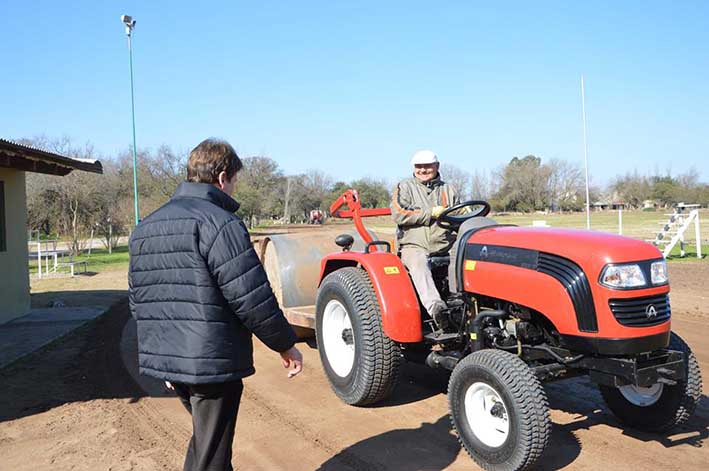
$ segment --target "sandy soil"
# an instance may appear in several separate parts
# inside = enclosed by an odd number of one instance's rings
[[[119,300],[127,296],[127,268],[123,271],[109,271],[84,275],[78,275],[74,277],[66,276],[55,276],[41,279],[35,278],[30,278],[32,308],[48,307],[57,302],[69,307],[74,306],[105,306],[109,307]]]
[[[154,381],[135,375],[134,330],[123,301],[101,319],[0,372],[0,470],[180,470],[184,451],[191,430],[190,419],[177,400]],[[409,364],[392,399],[373,408],[345,407],[331,392],[319,363],[317,350],[302,344],[306,368],[301,376],[288,381],[276,355],[257,343],[255,353],[258,374],[248,379],[237,428],[235,467],[242,470],[464,470],[477,469],[458,444],[447,417],[446,374]],[[593,383],[578,378],[547,385],[554,424],[552,442],[537,469],[641,469],[686,470],[705,469],[709,458],[709,401],[706,395],[693,419],[681,429],[660,437],[623,430],[604,405]],[[674,328],[693,347],[707,376],[709,369],[709,343],[704,332],[709,315],[706,307],[709,263],[680,262],[671,264]],[[93,290],[119,289],[123,274],[118,273],[95,280]],[[51,300],[51,291],[42,295]]]

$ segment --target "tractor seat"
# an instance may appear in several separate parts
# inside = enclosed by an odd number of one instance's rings
[[[450,257],[448,253],[443,254],[432,254],[428,256],[428,264],[430,269],[433,270],[437,268],[447,268],[450,262]]]

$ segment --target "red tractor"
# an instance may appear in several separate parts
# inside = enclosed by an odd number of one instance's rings
[[[666,262],[654,246],[637,240],[593,231],[533,228],[499,225],[485,217],[491,207],[484,201],[470,201],[450,208],[441,215],[437,223],[460,228],[456,260],[435,256],[429,261],[443,299],[449,299],[447,330],[436,329],[420,304],[408,273],[390,242],[374,239],[361,222],[363,217],[389,215],[390,209],[362,209],[356,191],[348,190],[332,205],[331,215],[354,219],[362,250],[354,250],[355,236],[348,234],[339,235],[334,242],[342,249],[321,259],[314,308],[286,306],[286,313],[293,323],[305,327],[314,327],[323,368],[335,394],[348,404],[361,406],[378,402],[392,394],[402,361],[424,361],[428,366],[452,370],[447,390],[451,418],[463,447],[482,468],[493,470],[519,470],[531,466],[543,453],[551,433],[551,422],[544,382],[585,374],[596,382],[609,409],[628,427],[659,433],[688,420],[702,395],[701,376],[697,360],[688,345],[671,330],[669,292]],[[448,293],[447,264],[454,263],[459,293]],[[281,280],[295,277],[281,270]]]

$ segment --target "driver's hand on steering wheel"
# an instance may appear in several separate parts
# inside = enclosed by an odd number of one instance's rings
[[[432,218],[437,219],[444,210],[447,209],[447,206],[434,206],[431,210],[431,212]]]

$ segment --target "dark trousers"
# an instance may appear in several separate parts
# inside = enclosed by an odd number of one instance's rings
[[[193,425],[193,434],[188,446],[184,467],[184,471],[231,471],[232,446],[235,430],[237,414],[243,389],[243,382],[239,380],[234,382],[196,385],[173,383],[175,391],[183,404],[192,417]]]

